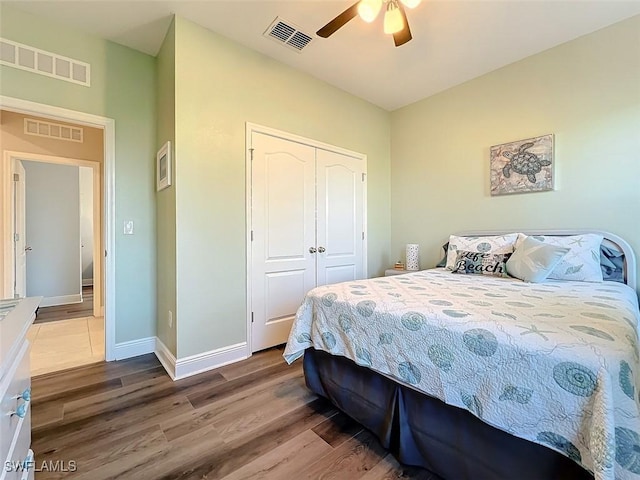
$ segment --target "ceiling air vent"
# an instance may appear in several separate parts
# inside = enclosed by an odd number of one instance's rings
[[[302,32],[294,25],[290,22],[286,22],[277,17],[265,32],[264,36],[272,39],[275,41],[299,52],[307,46],[314,39],[309,35]]]

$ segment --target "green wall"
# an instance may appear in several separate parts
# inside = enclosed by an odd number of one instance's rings
[[[243,342],[246,338],[245,155],[245,122],[253,122],[363,153],[368,155],[368,267],[370,276],[380,275],[389,264],[390,194],[390,117],[388,112],[183,19],[175,18],[176,96],[176,194],[178,339],[177,352],[180,358]]]
[[[640,48],[640,17],[635,17],[523,60],[401,109],[392,112],[392,255],[402,259],[405,243],[420,243],[423,268],[433,267],[441,255],[440,247],[452,232],[464,230],[500,230],[586,228],[606,230],[624,237],[640,254]],[[549,192],[491,197],[489,189],[489,152],[490,146],[549,133],[555,134],[555,190]]]
[[[174,355],[176,355],[176,319],[177,315],[176,280],[176,189],[175,184],[157,193],[156,198],[157,248],[157,295],[158,303],[157,336]],[[156,148],[158,149],[167,141],[171,141],[172,158],[175,158],[175,23],[172,22],[157,57],[157,133]],[[169,311],[173,313],[174,321],[170,327],[168,317]]]
[[[8,96],[98,115],[114,119],[116,130],[115,194],[116,282],[116,342],[119,343],[155,335],[156,301],[156,248],[154,159],[156,139],[155,122],[155,59],[130,49],[69,28],[7,6],[0,3],[0,35],[5,38],[91,63],[91,88],[0,65],[0,94]],[[135,220],[135,235],[123,236],[123,220]]]
[[[640,208],[640,17],[633,18],[529,58],[389,114],[379,108],[181,18],[174,19],[156,62],[154,58],[0,4],[0,34],[7,38],[89,62],[92,66],[92,86],[88,88],[0,65],[0,94],[114,118],[116,123],[116,342],[122,342],[157,335],[179,359],[241,342],[246,339],[245,156],[245,122],[252,122],[368,154],[368,275],[377,276],[402,255],[405,243],[420,242],[424,267],[431,267],[440,257],[439,247],[453,231],[476,229],[597,228],[620,234],[640,252],[640,225],[634,221]],[[556,134],[556,191],[497,197],[489,196],[489,146],[547,133]],[[155,151],[167,140],[172,140],[174,157],[174,187],[155,193]],[[135,236],[123,236],[119,227],[126,218],[136,221]],[[168,309],[174,312],[174,327],[167,326]]]

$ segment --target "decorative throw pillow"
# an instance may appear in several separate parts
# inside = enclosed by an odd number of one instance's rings
[[[612,246],[601,245],[600,250],[600,263],[604,281],[613,281],[621,283],[625,283],[624,275],[625,269],[625,254],[620,250]]]
[[[582,234],[571,236],[533,236],[533,238],[546,244],[565,248],[569,248],[569,251],[554,268],[547,279],[567,280],[591,282],[603,282],[602,270],[600,264],[600,246],[603,240],[603,236],[596,234]],[[516,250],[527,236],[520,233],[516,245]]]
[[[515,251],[506,263],[506,268],[509,275],[527,282],[536,283],[544,282],[561,260],[571,250],[568,248],[555,246],[542,242],[531,237],[528,237],[521,241]]]
[[[473,252],[497,254],[506,253],[512,253],[515,247],[515,243],[518,237],[517,233],[499,236],[463,237],[451,235],[449,239],[449,245],[447,253],[447,257],[446,268],[450,270],[454,268],[458,251],[469,251]]]
[[[446,266],[448,248],[449,244],[447,241],[442,247],[444,254],[443,252],[443,257],[436,265],[437,268],[442,268]]]
[[[510,253],[504,254],[494,254],[466,251],[459,251],[457,255],[454,267],[451,273],[477,274],[508,277],[506,263],[511,255]]]

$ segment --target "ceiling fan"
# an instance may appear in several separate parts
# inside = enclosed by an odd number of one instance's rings
[[[422,0],[360,0],[340,14],[315,33],[319,36],[326,39],[352,19],[358,16],[368,23],[373,22],[377,17],[384,3],[386,10],[384,16],[384,33],[393,35],[394,41],[396,47],[403,45],[412,39],[411,32],[408,23],[404,7],[412,9],[416,7]]]

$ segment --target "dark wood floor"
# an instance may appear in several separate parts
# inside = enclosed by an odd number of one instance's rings
[[[70,478],[76,480],[127,479],[137,480],[200,479],[343,479],[348,480],[435,479],[424,470],[402,466],[382,448],[372,434],[305,388],[300,360],[290,367],[283,362],[280,348],[256,354],[248,360],[175,382],[168,377],[153,354],[124,361],[97,364],[33,378],[32,447],[36,456],[36,466],[41,467],[43,462],[76,463],[77,472],[38,472],[35,480]]]
[[[34,324],[44,323],[53,321],[93,316],[93,286],[85,286],[82,290],[82,294],[83,302],[75,304],[62,305],[47,307],[42,307],[37,310],[36,318]]]

